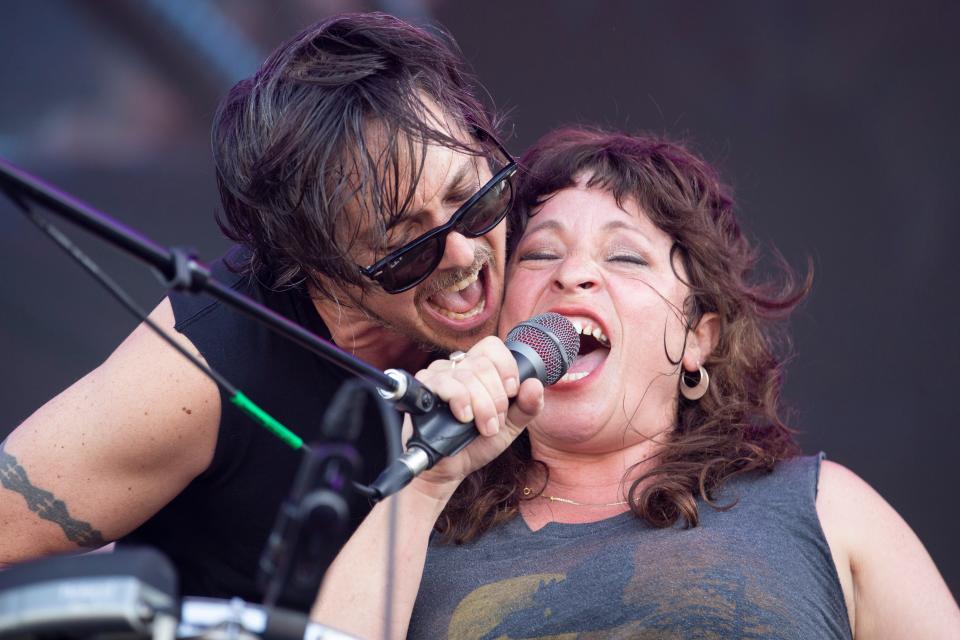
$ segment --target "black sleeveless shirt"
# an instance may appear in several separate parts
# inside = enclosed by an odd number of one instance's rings
[[[263,599],[256,586],[257,564],[281,504],[286,497],[302,456],[242,414],[221,390],[221,418],[213,462],[185,490],[147,522],[121,540],[120,544],[152,545],[168,555],[178,569],[182,594],[226,598],[236,596],[255,602]],[[170,292],[176,328],[193,343],[210,365],[253,401],[309,443],[319,436],[325,409],[348,374],[233,309],[205,296]],[[212,267],[213,277],[329,341],[330,334],[303,287],[279,292],[268,289],[254,277],[236,274],[228,265],[242,264],[243,250],[236,247]],[[383,468],[381,460],[367,461],[367,469]],[[313,602],[283,603],[308,610]],[[360,446],[362,452],[375,448],[368,441]],[[364,433],[365,440],[380,435]]]

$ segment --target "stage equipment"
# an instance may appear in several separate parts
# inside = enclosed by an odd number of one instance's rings
[[[51,557],[14,566],[0,573],[0,638],[15,638],[20,640],[171,640],[182,638],[204,639],[357,640],[352,636],[309,621],[305,614],[287,610],[248,604],[240,599],[224,600],[188,597],[180,601],[174,568],[166,557],[152,549],[143,548],[72,556]]]
[[[380,423],[386,433],[400,433],[399,416],[379,395],[373,386],[361,380],[352,380],[345,383],[338,391],[324,416],[320,442],[311,444],[303,459],[288,498],[280,508],[277,519],[259,563],[258,585],[265,595],[264,604],[274,607],[279,601],[308,602],[315,598],[327,568],[351,533],[350,485],[353,476],[361,472],[362,460],[353,445],[367,424]],[[400,454],[399,438],[388,438],[388,460]]]

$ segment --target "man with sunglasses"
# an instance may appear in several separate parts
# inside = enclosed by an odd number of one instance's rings
[[[487,155],[473,155],[438,146],[428,149],[423,172],[408,213],[381,229],[377,223],[360,232],[356,256],[360,273],[377,285],[356,297],[359,306],[378,328],[389,327],[396,332],[413,338],[430,349],[437,347],[448,351],[469,348],[478,338],[495,333],[503,282],[503,260],[505,252],[505,217],[512,204],[513,191],[511,180],[517,168],[509,153],[492,137]],[[336,300],[318,301],[321,314],[343,314]],[[356,324],[351,324],[350,333],[357,333]],[[450,209],[459,203],[451,216]]]
[[[504,285],[505,217],[512,203],[515,162],[497,140],[491,116],[473,94],[453,42],[382,14],[343,15],[312,26],[275,51],[253,78],[240,82],[223,101],[214,122],[213,147],[223,211],[219,224],[239,244],[212,268],[215,277],[379,368],[420,369],[441,353],[467,349],[495,330]],[[183,594],[260,599],[255,582],[259,557],[301,457],[242,415],[209,379],[141,325],[103,364],[32,415],[0,446],[0,519],[5,523],[0,548],[0,565],[40,555],[98,547],[112,540],[157,546],[176,562]],[[318,438],[325,410],[346,374],[215,301],[173,292],[151,316],[177,340],[306,441]],[[359,445],[361,452],[384,451],[377,426]],[[365,459],[362,476],[375,476],[385,460]],[[504,378],[516,375],[514,362],[502,348]],[[310,600],[286,603],[308,608]]]

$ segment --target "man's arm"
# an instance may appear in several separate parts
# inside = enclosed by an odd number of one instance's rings
[[[220,409],[217,386],[144,325],[139,326],[104,363],[36,411],[0,445],[0,520],[4,534],[0,539],[0,565],[52,553],[95,548],[128,533],[158,511],[210,464],[216,443]],[[173,330],[174,318],[169,301],[165,299],[150,316],[193,353],[199,355],[188,339]]]
[[[906,523],[887,502],[859,477],[841,465],[825,461],[822,465],[817,500],[817,510],[843,585],[855,638],[960,638],[960,610],[922,543]]]

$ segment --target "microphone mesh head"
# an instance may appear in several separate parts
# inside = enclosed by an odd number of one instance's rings
[[[567,318],[557,313],[546,312],[519,324],[508,333],[505,342],[519,342],[533,349],[542,358],[547,374],[543,384],[550,385],[558,381],[565,373],[578,354],[580,341],[578,333]]]

